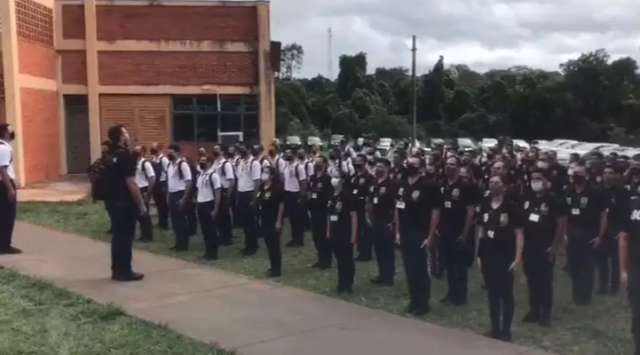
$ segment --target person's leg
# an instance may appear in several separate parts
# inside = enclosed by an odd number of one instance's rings
[[[456,279],[455,261],[453,247],[452,242],[448,239],[451,237],[447,235],[442,237],[441,247],[439,248],[441,261],[443,267],[446,273],[447,283],[447,293],[445,297],[442,301],[445,302],[454,302],[458,297],[456,287]]]
[[[607,294],[609,289],[609,261],[607,247],[606,245],[607,241],[605,241],[599,248],[593,251],[594,267],[597,273],[598,277],[599,286],[598,291],[599,294]]]
[[[407,286],[410,299],[408,310],[409,313],[412,313],[418,306],[413,298],[415,285],[414,280],[413,263],[411,252],[411,246],[409,243],[408,238],[403,232],[401,243],[401,249],[403,264],[405,271]]]
[[[370,229],[366,221],[366,218],[364,210],[362,211],[358,211],[357,215],[358,223],[358,241],[357,246],[358,252],[357,261],[370,261],[372,258],[372,248],[373,244]]]
[[[158,227],[162,229],[168,229],[168,208],[166,191],[167,187],[166,182],[158,182],[156,186],[153,191],[153,197],[156,207],[158,215]]]
[[[232,228],[230,210],[230,200],[227,191],[223,191],[221,195],[221,200],[220,211],[217,224],[220,241],[222,245],[230,245],[232,242]]]
[[[273,223],[264,223],[261,234],[265,237],[265,242],[269,256],[270,263],[271,275],[276,276],[280,276],[282,267],[280,243],[279,236],[277,232]]]
[[[635,355],[640,355],[640,270],[635,270],[631,269],[629,273],[628,290],[628,294],[629,302],[631,307],[632,323],[632,333],[635,345]]]
[[[201,233],[202,233],[205,246],[205,253],[204,257],[208,259],[217,259],[217,232],[216,227],[211,215],[214,208],[214,202],[206,202],[204,203],[199,203],[197,206],[198,217],[201,227]]]
[[[528,322],[538,321],[540,315],[540,301],[538,297],[539,293],[540,293],[538,279],[539,266],[537,262],[536,257],[533,253],[528,253],[524,255],[524,260],[523,264],[524,268],[524,272],[527,280],[528,295],[529,301],[529,310],[523,321]]]
[[[417,313],[421,315],[430,311],[430,307],[429,303],[430,299],[430,293],[431,279],[427,271],[427,263],[428,261],[426,251],[420,247],[420,241],[421,234],[417,232],[414,236],[415,241],[412,250],[413,257],[414,261],[412,266],[414,267],[415,279],[414,298],[416,301],[418,308]]]
[[[112,233],[113,231],[113,211],[112,202],[107,200],[105,200],[104,203],[105,209],[107,213],[109,221],[109,228],[107,232],[108,233]]]
[[[482,259],[483,265],[486,271],[486,284],[488,296],[488,301],[490,318],[491,328],[490,334],[493,338],[497,338],[501,335],[500,314],[500,301],[498,289],[497,276],[493,270],[489,270],[490,265],[490,261],[487,259]]]
[[[501,283],[501,296],[503,308],[503,315],[502,330],[503,340],[511,341],[511,327],[513,319],[515,307],[515,302],[513,290],[514,284],[514,277],[513,272],[508,272],[503,275]]]
[[[355,275],[355,262],[354,257],[353,244],[351,243],[350,238],[346,238],[344,242],[344,246],[343,247],[345,255],[344,257],[345,267],[345,273],[344,286],[347,291],[352,292],[353,290],[353,286]]]
[[[610,294],[617,294],[619,290],[620,286],[620,278],[619,255],[618,242],[617,235],[610,237],[608,247],[611,263],[611,277],[610,275],[611,283]]]
[[[132,248],[135,232],[136,222],[135,209],[131,207],[120,207],[114,210],[114,228],[112,242],[112,271],[114,275],[121,276],[127,276],[131,274],[132,270],[131,264],[132,256]]]
[[[345,290],[346,271],[345,256],[344,246],[338,238],[340,236],[332,235],[331,241],[336,260],[337,268],[338,281],[337,285],[337,289],[338,293],[344,292]]]
[[[454,271],[455,297],[453,301],[454,305],[463,305],[467,303],[467,293],[468,271],[468,266],[465,252],[458,247],[455,254]]]
[[[180,208],[179,204],[184,195],[184,192],[177,192],[170,194],[170,198],[171,220],[175,235],[176,235],[176,251],[183,251],[188,250],[188,243],[189,233],[186,215],[184,210]]]
[[[555,262],[545,259],[541,266],[541,276],[539,282],[539,292],[537,293],[540,307],[540,323],[544,326],[549,326],[551,321],[551,314],[553,306],[553,280],[554,266]]]
[[[15,223],[17,207],[17,198],[13,201],[9,201],[8,192],[3,184],[0,188],[0,220],[3,220],[0,224],[0,250],[9,250],[12,246],[12,240]]]
[[[580,242],[579,244],[578,236],[574,235],[570,235],[568,239],[567,252],[567,264],[569,273],[571,278],[572,286],[572,295],[574,303],[579,304],[581,303],[581,272],[580,268],[582,267],[581,256],[581,252],[579,248]]]
[[[396,270],[395,259],[395,237],[392,226],[388,225],[384,231],[383,238],[384,238],[382,250],[384,255],[385,264],[384,269],[385,271],[383,276],[387,282],[392,283],[394,282],[395,274]]]
[[[301,194],[297,193],[291,193],[290,202],[291,206],[290,213],[291,211],[290,218],[292,239],[294,246],[304,246],[304,235],[305,223],[304,216],[305,212],[303,207],[299,199]]]
[[[316,264],[315,262],[314,267],[318,267],[322,264],[321,247],[322,238],[326,238],[326,235],[323,235],[323,232],[321,228],[321,223],[320,219],[322,218],[321,214],[318,211],[312,210],[310,214],[311,230],[312,237],[316,251],[317,259]]]
[[[244,214],[244,219],[243,224],[245,235],[248,240],[247,247],[249,251],[253,252],[257,251],[259,247],[257,238],[258,234],[257,229],[257,220],[255,204],[251,202],[253,202],[254,195],[253,192],[248,192],[245,198],[247,201],[247,208]]]

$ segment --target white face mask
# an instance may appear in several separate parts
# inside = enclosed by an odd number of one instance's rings
[[[332,186],[335,188],[339,186],[340,186],[341,182],[341,179],[337,178],[332,178],[331,181]]]
[[[541,181],[532,181],[531,183],[531,187],[534,192],[542,192],[544,189],[544,183]]]
[[[262,181],[267,181],[269,179],[270,175],[267,173],[262,173],[261,178]]]

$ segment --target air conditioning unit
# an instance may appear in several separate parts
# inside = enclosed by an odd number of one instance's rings
[[[244,141],[244,136],[243,132],[220,132],[219,135],[219,139],[220,143],[225,145],[229,145]]]

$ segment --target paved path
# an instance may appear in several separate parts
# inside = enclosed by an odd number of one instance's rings
[[[0,264],[54,283],[102,303],[115,304],[132,316],[165,325],[178,332],[206,343],[215,343],[227,349],[234,349],[245,355],[324,355],[328,354],[369,355],[385,354],[420,355],[487,355],[544,354],[540,352],[488,339],[481,336],[444,328],[421,321],[394,315],[273,283],[260,281],[171,258],[138,251],[134,255],[135,268],[146,273],[146,279],[139,283],[115,283],[109,280],[109,245],[107,244],[18,222],[16,233],[17,246],[23,249],[25,253],[17,256],[0,256]]]

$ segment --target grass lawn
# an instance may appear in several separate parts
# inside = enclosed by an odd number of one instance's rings
[[[558,266],[556,271],[555,294],[555,305],[552,328],[547,329],[534,325],[524,325],[519,322],[527,310],[526,278],[520,271],[516,278],[516,297],[517,307],[513,331],[515,343],[569,355],[624,355],[632,353],[632,344],[630,332],[630,313],[621,296],[596,296],[591,307],[576,307],[571,301],[569,277]],[[101,205],[89,202],[67,203],[24,203],[20,205],[18,218],[24,221],[82,235],[101,240],[108,240],[106,214]],[[470,272],[469,291],[469,305],[459,308],[439,304],[438,300],[446,294],[446,281],[434,280],[432,286],[432,311],[423,320],[448,327],[459,328],[479,333],[485,332],[489,326],[487,299],[483,290],[478,269],[474,268]],[[206,262],[201,259],[203,244],[201,237],[193,238],[190,252],[177,254],[168,250],[173,244],[173,235],[156,230],[156,241],[149,244],[136,244],[138,248],[152,252],[176,257],[261,279],[268,268],[268,257],[263,246],[255,257],[243,258],[238,253],[242,247],[241,238],[237,238],[235,246],[222,248],[219,262]],[[353,295],[340,297],[346,301],[402,315],[407,303],[406,283],[399,256],[396,284],[394,288],[380,288],[372,286],[368,280],[376,275],[376,262],[356,264],[356,281]],[[283,276],[280,281],[284,284],[335,297],[336,270],[320,271],[308,267],[315,261],[315,252],[309,235],[304,249],[284,249]],[[288,241],[288,234],[284,233],[283,243]],[[236,237],[242,234],[236,230]]]
[[[46,283],[29,278],[8,270],[0,270],[0,353],[15,355],[27,354],[36,355],[71,354],[89,354],[93,355],[112,354],[130,355],[137,354],[181,354],[215,355],[232,354],[181,336],[162,327],[128,317],[117,308],[97,304]]]

